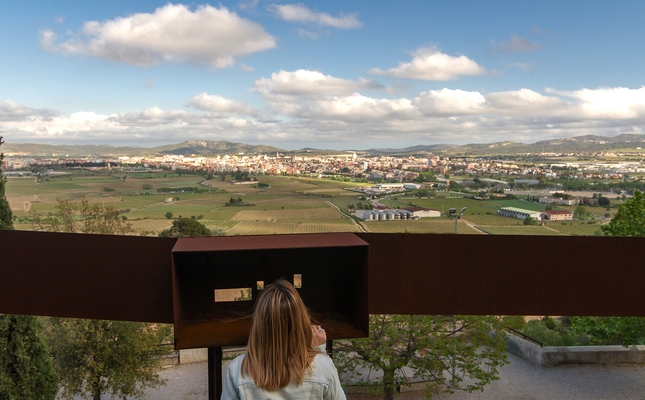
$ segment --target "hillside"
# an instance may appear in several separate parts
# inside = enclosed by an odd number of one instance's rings
[[[265,145],[253,145],[226,141],[198,140],[190,140],[185,142],[149,148],[99,145],[65,145],[23,144],[7,142],[2,146],[6,156],[56,157],[131,156],[177,155],[199,155],[203,156],[229,154],[264,154],[277,153],[294,155],[299,154],[336,154],[339,150],[330,150],[309,148],[291,151]],[[448,155],[493,155],[552,152],[561,153],[584,153],[628,149],[637,150],[641,147],[645,149],[645,135],[629,134],[623,134],[613,137],[607,137],[591,135],[541,141],[531,144],[509,141],[490,143],[475,143],[463,145],[442,144],[426,145],[419,145],[403,148],[375,148],[364,150],[355,149],[356,152],[378,155],[399,155],[419,153],[436,153]]]

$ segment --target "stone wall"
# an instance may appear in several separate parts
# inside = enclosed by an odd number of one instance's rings
[[[618,346],[547,346],[543,347],[514,335],[510,334],[507,344],[507,351],[522,357],[530,361],[535,364],[545,366],[553,366],[571,364],[595,364],[606,365],[629,364],[645,364],[645,346],[632,346],[628,347]]]

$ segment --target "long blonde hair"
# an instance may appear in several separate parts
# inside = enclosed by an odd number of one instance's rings
[[[302,381],[305,374],[317,352],[314,348],[312,340],[311,316],[295,288],[287,281],[282,278],[264,288],[255,305],[252,326],[247,347],[246,355],[242,362],[241,371],[243,376],[247,372],[258,387],[270,391],[285,387],[293,380],[299,385]]]

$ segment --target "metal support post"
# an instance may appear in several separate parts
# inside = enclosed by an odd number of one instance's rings
[[[208,347],[208,378],[209,400],[218,400],[221,396],[223,387],[222,368],[222,347]]]

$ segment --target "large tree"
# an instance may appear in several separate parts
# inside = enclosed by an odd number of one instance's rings
[[[155,387],[166,383],[159,378],[160,357],[167,352],[160,344],[170,338],[170,325],[163,325],[118,321],[75,319],[52,319],[48,337],[52,346],[56,368],[61,377],[61,396],[69,399],[89,392],[94,400],[99,400],[103,394],[111,393],[120,397],[132,396],[143,399],[146,387]]]
[[[645,318],[639,317],[571,317],[572,330],[578,333],[584,333],[593,344],[619,344],[624,346],[645,344]],[[635,237],[645,237],[645,196],[641,191],[636,191],[633,197],[620,205],[613,219],[606,225],[600,227],[606,236]]]
[[[33,316],[13,315],[0,315],[0,399],[13,400],[27,399],[52,400],[56,397],[58,389],[58,378],[54,370],[47,346],[41,335],[42,328],[38,318]]]
[[[16,400],[21,399],[54,399],[56,395],[58,379],[54,371],[47,346],[41,337],[41,326],[37,317],[29,316],[0,314],[0,399]],[[5,195],[5,187],[6,179],[0,170],[0,229],[13,229],[12,214]],[[0,153],[0,166],[2,166],[3,154]],[[0,136],[0,147],[3,142]]]
[[[208,228],[200,222],[191,218],[180,218],[172,222],[172,226],[159,234],[160,237],[196,237],[211,236],[212,234]]]
[[[6,179],[2,172],[2,166],[4,155],[0,152],[0,228],[5,230],[9,229],[13,229],[12,212],[7,201],[5,191],[5,187]],[[0,135],[0,146],[4,143]]]
[[[600,227],[603,233],[608,236],[634,236],[641,237],[645,236],[645,196],[641,191],[636,191],[633,197],[619,206],[617,212],[609,224]]]
[[[57,211],[44,216],[36,211],[32,211],[31,214],[34,229],[42,231],[77,233],[106,234],[127,234],[132,233],[132,229],[131,224],[122,219],[119,210],[111,206],[105,206],[99,203],[90,203],[86,198],[82,198],[80,202],[72,202],[65,200],[58,200]]]
[[[63,396],[69,398],[89,392],[95,400],[101,399],[101,395],[109,393],[119,397],[132,396],[139,398],[143,397],[145,388],[158,386],[164,383],[157,374],[160,369],[160,356],[165,350],[158,345],[170,339],[170,326],[130,322],[81,319],[68,319],[50,318],[47,328],[47,338],[52,350],[55,368],[60,376],[60,383]],[[44,216],[32,211],[35,229],[62,232],[104,234],[126,234],[132,232],[131,225],[122,219],[117,208],[100,204],[92,204],[85,198],[79,202],[59,201],[55,212]]]
[[[361,375],[361,371],[376,370],[382,373],[381,384],[385,400],[392,400],[396,389],[410,378],[409,374],[426,381],[427,397],[441,390],[451,392],[458,390],[472,391],[479,390],[492,381],[498,379],[497,368],[506,363],[505,340],[502,321],[494,316],[436,316],[402,315],[371,315],[370,320],[370,337],[365,339],[355,339],[334,343],[335,361],[342,375],[368,384],[369,377]]]

